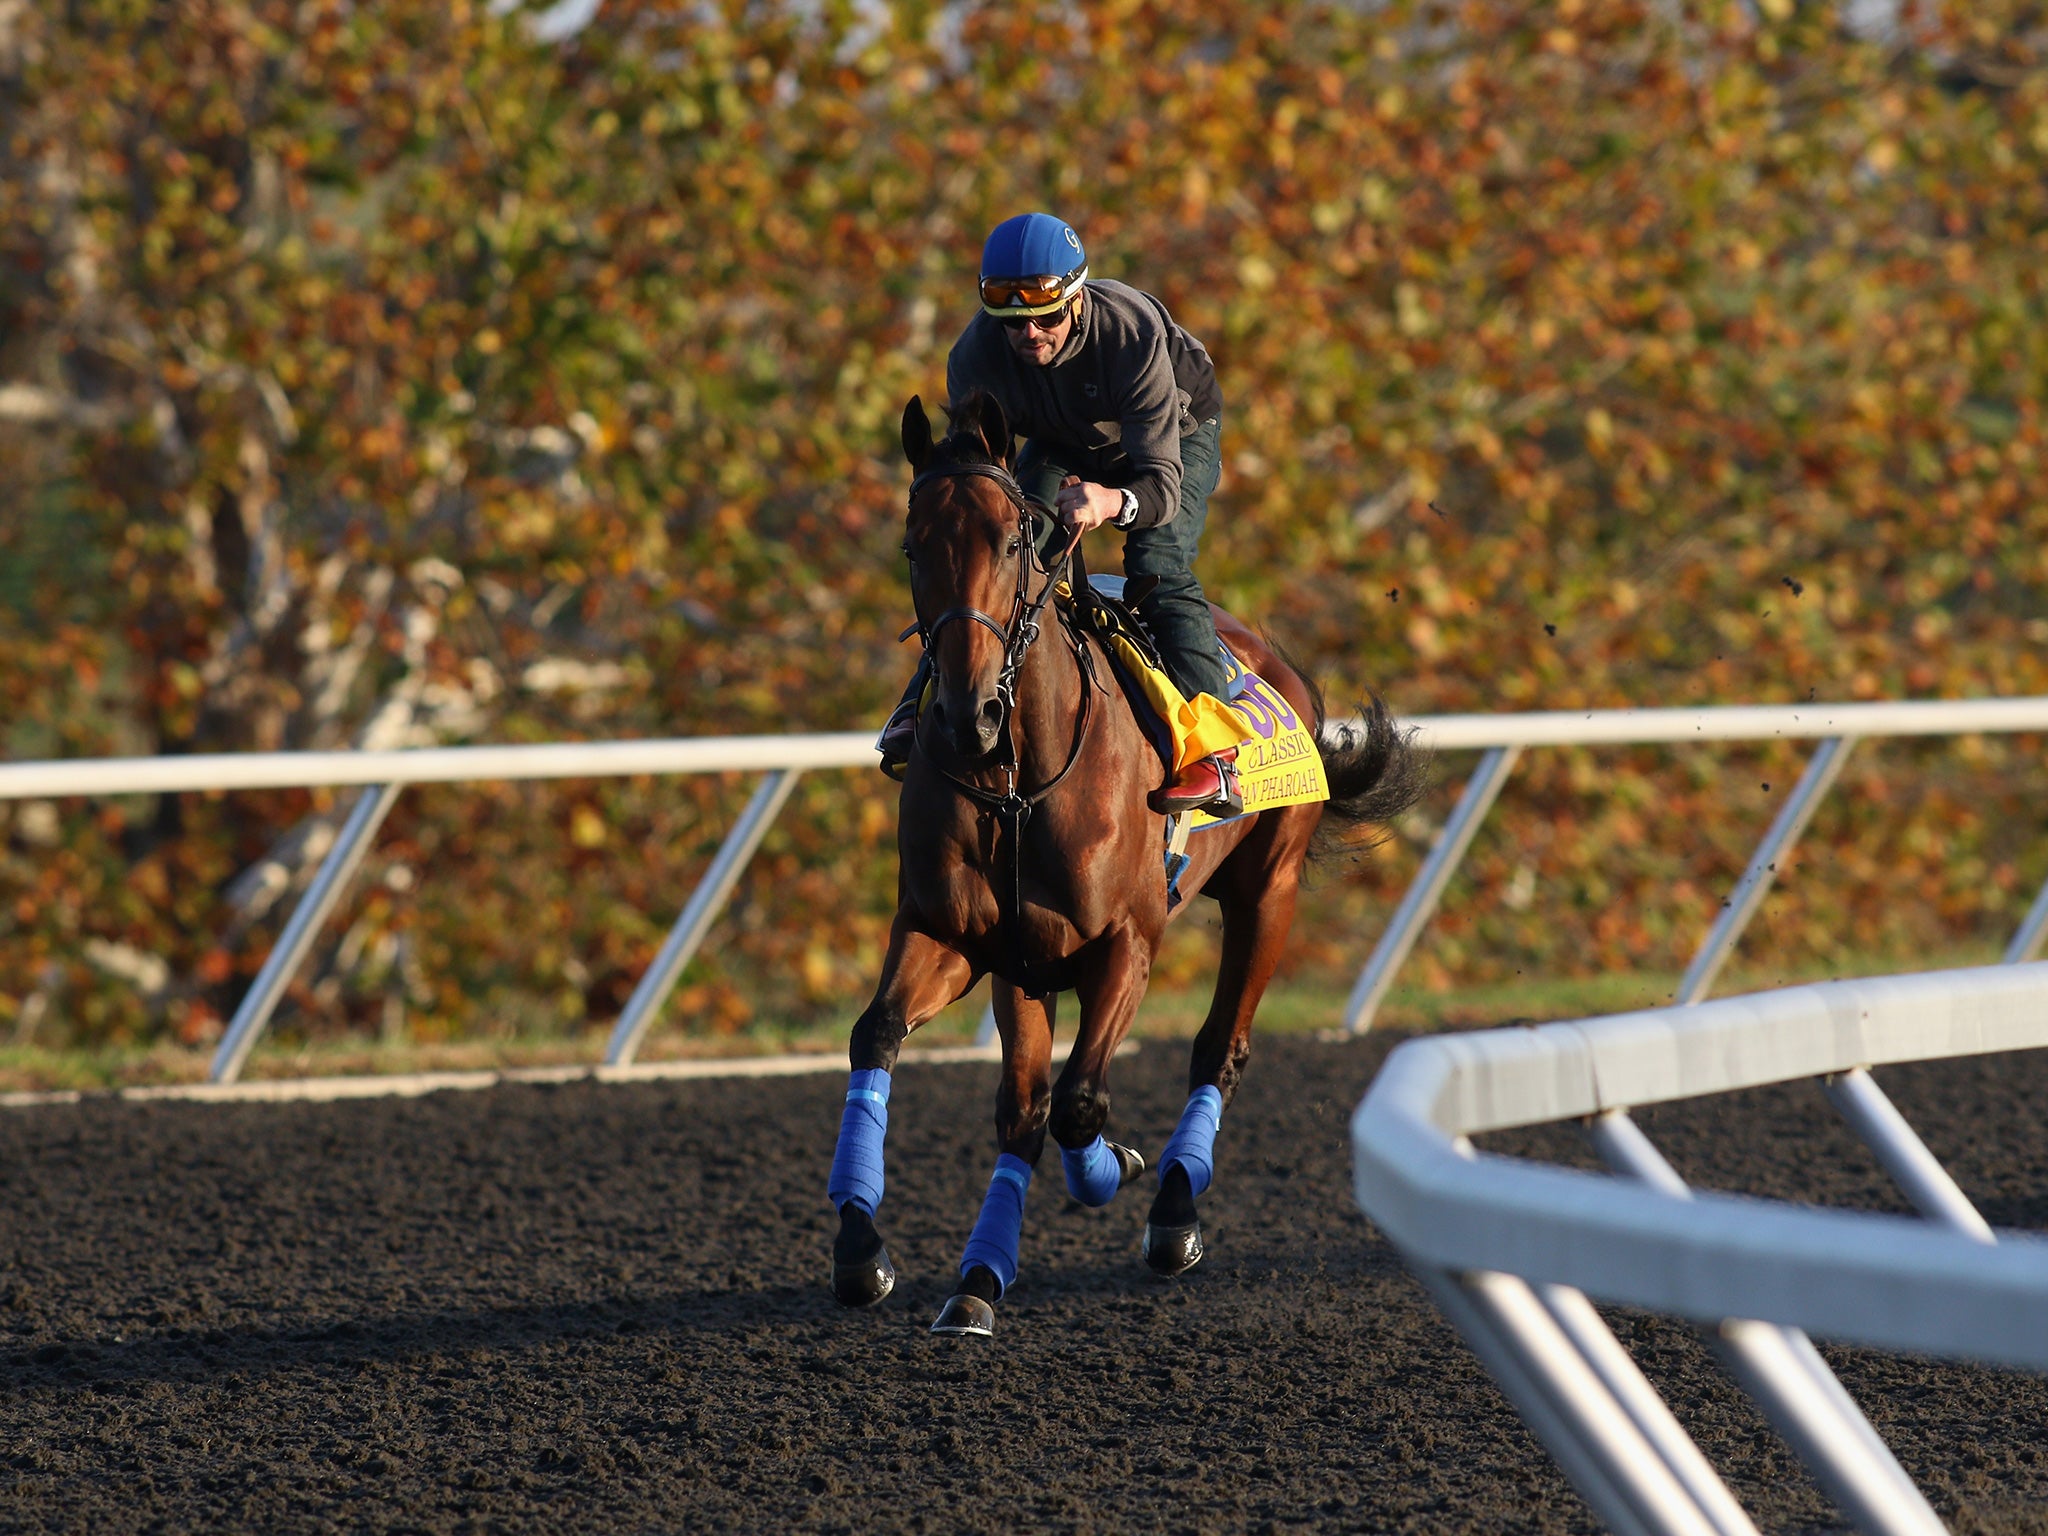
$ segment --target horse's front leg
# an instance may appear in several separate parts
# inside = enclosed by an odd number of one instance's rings
[[[849,1049],[851,1076],[828,1187],[829,1196],[841,1219],[833,1247],[832,1290],[843,1306],[867,1306],[881,1301],[892,1290],[896,1275],[874,1220],[884,1190],[884,1146],[892,1071],[905,1037],[970,988],[976,976],[965,957],[929,935],[908,926],[899,913],[875,997],[853,1026]]]
[[[1003,1071],[998,1090],[995,1120],[998,1155],[988,1190],[960,1263],[961,1283],[932,1326],[935,1334],[988,1336],[992,1331],[995,1304],[1014,1282],[1018,1268],[1023,1211],[1034,1169],[1043,1149],[1050,1109],[1050,1061],[1056,996],[1030,999],[999,979],[994,983],[992,1001],[1003,1052]]]
[[[1128,922],[1108,931],[1082,954],[1077,986],[1082,1017],[1073,1051],[1053,1090],[1049,1129],[1059,1146],[1068,1190],[1082,1205],[1100,1207],[1144,1171],[1144,1159],[1135,1151],[1106,1139],[1103,1133],[1112,1108],[1106,1079],[1110,1063],[1134,1021],[1148,981],[1154,941]]]

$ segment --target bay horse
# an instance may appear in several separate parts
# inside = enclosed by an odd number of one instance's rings
[[[1141,1251],[1152,1270],[1172,1277],[1202,1257],[1197,1199],[1210,1182],[1214,1133],[1247,1063],[1254,1012],[1282,954],[1305,861],[1329,844],[1328,824],[1384,824],[1420,798],[1427,765],[1376,698],[1361,727],[1326,728],[1319,693],[1274,646],[1219,609],[1216,628],[1238,659],[1279,692],[1314,733],[1331,799],[1242,814],[1192,835],[1170,915],[1164,818],[1146,804],[1165,772],[1162,757],[1122,696],[1100,641],[1053,590],[1069,566],[1066,553],[1042,559],[1036,540],[1047,512],[1030,502],[1010,472],[1012,436],[995,397],[976,393],[951,409],[951,434],[936,443],[921,400],[913,396],[902,416],[902,444],[913,473],[903,545],[920,636],[935,684],[900,791],[899,901],[876,993],[850,1031],[851,1080],[828,1192],[841,1218],[833,1248],[832,1291],[847,1306],[873,1305],[890,1292],[896,1276],[873,1216],[881,1200],[889,1080],[905,1038],[990,974],[1003,1063],[996,1105],[997,1166],[961,1266],[961,1282],[932,1331],[988,1335],[996,1303],[1015,1277],[1025,1193],[1049,1132],[1059,1147],[1070,1193],[1099,1207],[1146,1169],[1141,1155],[1102,1136],[1110,1118],[1109,1064],[1132,1024],[1167,925],[1199,891],[1221,906],[1223,951],[1213,1003],[1191,1049],[1188,1107],[1164,1151]],[[1062,989],[1078,993],[1080,1021],[1071,1053],[1055,1084],[1051,1074],[1055,999]]]

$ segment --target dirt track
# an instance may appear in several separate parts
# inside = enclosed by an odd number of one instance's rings
[[[86,1105],[0,1113],[0,1531],[521,1531],[1584,1531],[1591,1518],[1349,1199],[1344,1121],[1390,1044],[1266,1039],[1223,1129],[1217,1187],[1204,1204],[1212,1255],[1182,1283],[1154,1282],[1136,1258],[1142,1199],[1090,1214],[1067,1202],[1049,1158],[1031,1195],[1021,1276],[991,1344],[926,1336],[988,1174],[993,1067],[906,1067],[897,1077],[883,1224],[905,1280],[875,1315],[842,1314],[822,1289],[830,1226],[821,1191],[844,1084],[838,1077],[518,1090],[324,1106]],[[1902,1461],[1959,1530],[2048,1531],[2048,1381],[1829,1350]],[[1890,1072],[1884,1082],[1995,1224],[2048,1227],[2048,1061],[2005,1058]],[[1679,1169],[1703,1185],[1898,1209],[1867,1157],[1802,1085],[1643,1117]],[[1833,1529],[1832,1512],[1684,1328],[1623,1316],[1618,1328],[1765,1530]],[[1158,1042],[1117,1065],[1115,1123],[1156,1152],[1183,1097],[1184,1049]],[[1572,1137],[1548,1131],[1501,1147],[1581,1158]]]

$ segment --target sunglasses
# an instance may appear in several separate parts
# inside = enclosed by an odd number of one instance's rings
[[[1068,317],[1068,312],[1064,307],[1055,313],[1043,315],[1004,315],[996,317],[1005,328],[1012,331],[1022,331],[1034,324],[1042,331],[1049,332],[1059,327]]]

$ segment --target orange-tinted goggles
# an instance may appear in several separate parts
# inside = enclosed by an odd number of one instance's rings
[[[998,315],[1028,315],[1048,313],[1062,305],[1072,295],[1075,273],[1026,278],[983,278],[979,286],[983,309]]]

